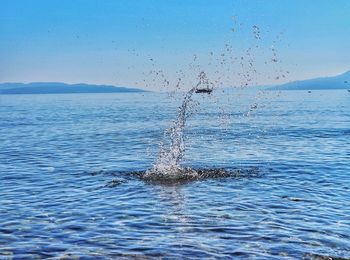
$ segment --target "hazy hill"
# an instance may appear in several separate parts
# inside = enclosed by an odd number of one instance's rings
[[[0,94],[43,94],[76,93],[114,93],[137,92],[144,92],[145,90],[134,88],[117,87],[110,85],[104,85],[82,84],[70,84],[55,82],[36,82],[32,83],[0,83]]]
[[[331,77],[325,77],[306,80],[296,81],[268,88],[271,90],[308,90],[331,89],[350,89],[350,71],[348,71],[344,73],[337,76]]]

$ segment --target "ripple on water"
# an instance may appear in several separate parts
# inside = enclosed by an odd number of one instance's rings
[[[245,259],[249,258],[272,259],[348,259],[350,255],[350,210],[349,117],[348,95],[334,91],[322,92],[323,98],[313,91],[314,103],[305,102],[302,93],[290,91],[286,95],[287,105],[276,107],[274,102],[251,119],[238,118],[237,107],[231,109],[233,121],[223,137],[214,126],[215,110],[208,116],[202,116],[194,128],[189,124],[190,138],[185,162],[196,174],[189,178],[185,175],[180,179],[147,179],[146,169],[151,167],[158,149],[157,144],[176,107],[171,106],[155,93],[146,94],[146,98],[136,95],[88,95],[8,96],[1,96],[0,116],[4,123],[0,130],[0,259],[31,259],[35,258],[70,259],[109,259],[200,258]]]

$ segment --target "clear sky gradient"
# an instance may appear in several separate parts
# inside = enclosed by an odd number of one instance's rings
[[[274,84],[299,79],[338,74],[350,69],[350,0],[245,0],[76,0],[0,0],[0,82],[21,82],[48,81],[97,83],[157,89],[159,84],[150,80],[149,71],[156,68],[162,70],[172,82],[179,76],[174,71],[182,70],[189,77],[193,76],[190,63],[195,61],[200,70],[208,70],[209,74],[219,67],[209,66],[211,53],[219,54],[229,42],[238,58],[250,47],[259,44],[259,49],[255,50],[253,59],[258,73],[254,77],[254,84]],[[275,47],[278,57],[278,64],[265,63],[272,57],[271,45]],[[252,32],[253,25],[258,26],[261,38],[258,43]],[[238,79],[233,76],[228,78],[223,84],[238,85]],[[276,71],[290,72],[285,78],[273,76]],[[218,73],[224,75],[231,72],[223,69]]]

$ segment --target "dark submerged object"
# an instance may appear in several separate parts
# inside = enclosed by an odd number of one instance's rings
[[[172,185],[184,184],[189,182],[198,181],[209,179],[214,179],[237,178],[254,178],[261,177],[263,173],[262,173],[258,167],[253,167],[246,169],[235,169],[213,168],[204,168],[198,169],[184,168],[178,171],[174,175],[168,174],[150,174],[146,171],[142,171],[132,172],[128,175],[134,176],[146,182],[155,184]]]

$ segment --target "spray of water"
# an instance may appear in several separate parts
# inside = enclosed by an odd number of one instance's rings
[[[215,68],[207,73],[210,74],[211,81],[209,81],[207,74],[201,70],[201,66],[197,63],[198,59],[197,55],[194,55],[193,61],[190,65],[188,70],[198,74],[198,78],[196,82],[184,95],[181,105],[179,106],[176,118],[168,129],[164,133],[164,137],[161,143],[158,157],[152,168],[145,173],[144,178],[155,179],[159,179],[163,178],[168,179],[191,179],[196,178],[203,173],[190,168],[183,167],[182,163],[185,152],[185,130],[186,122],[190,116],[194,114],[199,103],[194,99],[194,94],[199,93],[203,93],[210,94],[214,88],[216,89],[229,83],[233,78],[240,79],[241,83],[238,87],[245,88],[251,85],[257,85],[256,77],[259,73],[257,71],[255,53],[260,49],[261,33],[260,28],[255,25],[251,28],[254,40],[254,45],[246,49],[240,54],[235,52],[233,46],[229,43],[225,44],[224,50],[215,59],[212,51],[209,56],[211,60],[208,65]],[[154,59],[151,59],[152,63],[152,69],[149,74],[154,76],[153,83],[158,79],[164,87],[168,88],[172,85],[166,77],[164,71],[155,68]],[[178,79],[174,89],[179,89],[187,85],[184,81],[186,75],[182,69],[176,72]],[[275,64],[280,63],[277,58],[276,49],[273,44],[271,48],[273,57],[264,62],[266,66],[269,62]],[[243,115],[248,116],[259,107],[256,100]],[[282,77],[285,77],[283,71],[279,69],[278,73],[282,73]],[[260,90],[258,97],[263,94]],[[276,80],[281,77],[277,76]]]
[[[176,119],[172,124],[165,132],[164,140],[161,144],[158,158],[152,169],[145,173],[149,175],[163,175],[177,177],[182,174],[185,174],[195,176],[197,172],[181,166],[181,163],[184,156],[185,150],[184,129],[185,131],[186,120],[193,114],[195,107],[199,104],[192,98],[194,93],[205,93],[210,94],[213,89],[213,84],[209,80],[205,72],[201,72],[198,76],[198,83],[187,92],[185,94],[181,105],[178,109],[178,113]],[[170,142],[168,148],[165,144],[166,141]]]

